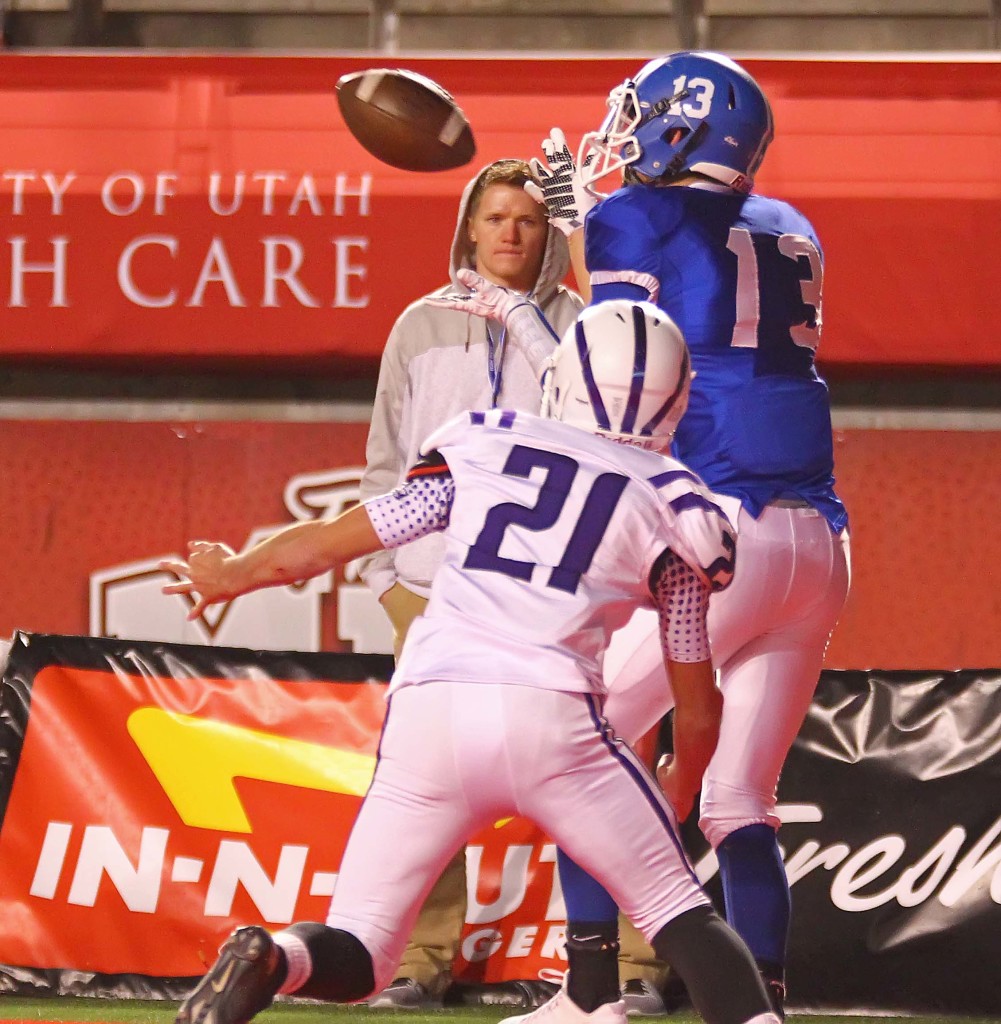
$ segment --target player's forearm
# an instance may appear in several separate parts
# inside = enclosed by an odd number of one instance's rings
[[[573,233],[568,239],[571,263],[577,285],[577,290],[585,302],[589,304],[592,296],[591,291],[590,276],[586,265],[585,250],[585,229],[581,228]]]
[[[507,317],[505,323],[512,343],[521,350],[535,374],[536,379],[540,381],[550,358],[558,346],[560,339],[541,310],[535,305],[525,301],[514,309]]]
[[[719,736],[723,697],[715,685],[711,663],[706,661],[694,663],[669,662],[669,672],[676,703],[673,728],[674,748],[674,760],[673,769],[680,787],[694,794],[700,787],[702,778],[716,748]]]
[[[232,591],[240,594],[267,587],[284,585],[317,576],[333,567],[382,548],[364,506],[358,505],[332,520],[318,520],[296,524],[276,533],[253,547],[229,560],[226,569],[231,575]]]
[[[685,715],[680,722],[676,711],[674,722],[674,771],[679,789],[693,795],[701,788],[701,781],[717,744],[719,732],[718,722],[713,726],[710,722],[702,721],[693,726],[687,723]]]

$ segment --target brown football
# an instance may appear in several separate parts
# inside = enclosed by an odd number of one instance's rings
[[[469,162],[475,154],[475,144],[471,128],[463,112],[449,93],[431,79],[408,70],[379,68],[366,70],[342,76],[336,84],[336,93],[343,119],[354,137],[369,153],[391,166],[408,171],[436,171],[459,167]]]

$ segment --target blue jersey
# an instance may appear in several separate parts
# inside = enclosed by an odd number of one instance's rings
[[[834,491],[832,434],[828,390],[813,364],[820,335],[823,264],[819,242],[808,220],[787,203],[758,195],[742,196],[722,186],[661,187],[632,184],[617,191],[592,210],[586,221],[586,256],[595,301],[617,297],[637,298],[639,288],[677,323],[690,347],[694,376],[689,406],[676,434],[675,454],[717,492],[737,497],[754,517],[774,498],[798,496],[820,510],[836,532],[847,526],[847,513]]]

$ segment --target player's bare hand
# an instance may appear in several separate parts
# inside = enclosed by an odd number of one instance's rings
[[[692,791],[690,786],[685,785],[675,766],[674,756],[665,752],[658,761],[656,768],[656,778],[663,792],[675,810],[679,822],[685,821],[693,809],[696,793]]]
[[[514,310],[530,301],[525,296],[490,282],[471,269],[461,268],[457,272],[458,279],[470,289],[468,293],[452,292],[426,298],[425,302],[432,307],[459,310],[487,319],[492,319],[504,324]]]
[[[162,586],[162,593],[188,595],[196,600],[186,618],[190,621],[199,618],[206,608],[214,604],[230,600],[243,591],[238,587],[233,570],[233,562],[236,556],[232,548],[222,543],[205,541],[193,541],[188,544],[188,560],[164,559],[159,564],[159,568],[176,576],[178,581]]]

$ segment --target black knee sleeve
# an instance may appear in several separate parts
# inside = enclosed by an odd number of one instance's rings
[[[311,978],[294,994],[301,996],[334,1002],[352,1002],[370,996],[375,988],[373,963],[370,953],[361,941],[349,932],[313,922],[292,924],[286,931],[297,936],[307,946],[312,964]]]
[[[709,907],[704,906],[689,911],[671,921],[658,932],[652,944],[657,955],[671,965],[684,982],[695,1008],[708,1024],[740,1024],[759,1014],[771,1012],[772,1008],[752,956],[738,935]]]

